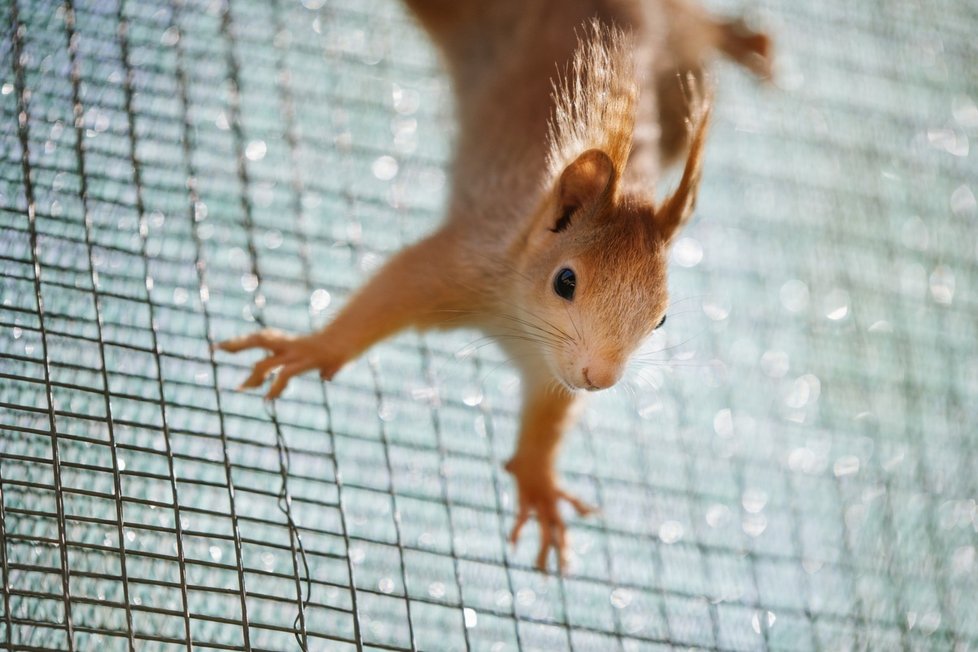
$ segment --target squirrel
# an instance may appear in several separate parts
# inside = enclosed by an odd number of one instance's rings
[[[583,516],[593,508],[561,488],[554,468],[559,442],[573,422],[585,392],[609,388],[621,378],[630,355],[666,318],[668,248],[694,209],[713,98],[705,68],[709,55],[717,50],[764,78],[770,74],[771,46],[768,36],[750,30],[740,21],[720,22],[686,0],[554,0],[528,3],[520,0],[404,0],[440,50],[453,82],[459,127],[447,213],[439,229],[388,260],[321,331],[297,336],[267,329],[217,344],[230,353],[258,347],[267,351],[240,388],[256,388],[271,378],[267,399],[277,398],[293,376],[315,369],[327,381],[372,345],[408,327],[424,330],[474,326],[494,338],[520,371],[523,403],[517,448],[505,467],[515,479],[519,507],[509,539],[514,546],[532,514],[542,530],[536,564],[544,572],[552,549],[562,572],[566,557],[566,527],[557,505],[564,500]],[[686,156],[675,192],[658,201],[653,192],[662,169]]]

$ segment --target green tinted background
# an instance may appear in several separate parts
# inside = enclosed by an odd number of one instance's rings
[[[43,0],[2,0],[0,54],[0,526],[3,580],[0,648],[92,650],[267,649],[306,649],[643,650],[692,647],[721,650],[978,650],[978,348],[976,163],[969,143],[978,137],[978,10],[972,1],[764,2],[751,15],[776,38],[778,85],[762,86],[728,64],[719,64],[717,108],[697,217],[674,248],[670,318],[619,389],[595,397],[581,425],[567,439],[561,465],[568,488],[602,508],[595,518],[571,520],[573,568],[561,579],[532,571],[538,533],[531,526],[515,552],[503,543],[513,516],[513,488],[501,465],[512,450],[518,414],[518,377],[477,333],[407,334],[380,345],[325,387],[313,377],[296,380],[272,409],[255,394],[233,391],[256,356],[213,356],[210,343],[264,325],[299,331],[321,326],[386,257],[433,228],[446,195],[452,125],[449,89],[430,45],[395,1],[258,0],[162,2],[91,0],[70,7]],[[744,3],[717,1],[710,8],[736,14]]]

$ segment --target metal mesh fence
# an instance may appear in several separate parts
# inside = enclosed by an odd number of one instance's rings
[[[513,447],[518,410],[516,376],[474,333],[405,335],[379,346],[328,384],[300,378],[274,406],[235,390],[250,360],[212,354],[211,343],[261,325],[304,331],[319,326],[382,259],[433,227],[443,200],[451,121],[448,92],[432,51],[396,2],[379,0],[83,1],[2,0],[0,55],[0,648],[20,650],[140,649],[641,650],[694,647],[714,650],[978,649],[978,340],[976,167],[969,143],[978,136],[978,10],[971,1],[763,2],[757,10],[778,41],[780,89],[761,87],[721,64],[718,107],[697,219],[675,247],[670,320],[620,390],[597,396],[560,460],[569,487],[602,509],[597,516],[572,521],[573,568],[561,578],[532,571],[535,531],[514,551],[503,543],[513,516],[513,488],[501,465]]]

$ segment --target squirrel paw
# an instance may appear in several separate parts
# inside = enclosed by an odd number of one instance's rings
[[[275,377],[266,394],[266,399],[275,399],[280,395],[292,377],[315,368],[319,368],[321,378],[328,380],[335,374],[340,365],[325,357],[325,348],[319,335],[293,336],[274,329],[266,329],[251,334],[223,341],[215,345],[215,348],[234,353],[248,349],[263,348],[271,354],[256,363],[250,376],[240,385],[239,389],[260,387],[270,375],[277,370]]]
[[[516,477],[519,495],[519,505],[516,520],[509,537],[510,544],[516,545],[523,527],[534,513],[540,526],[541,536],[540,548],[536,560],[537,569],[546,573],[549,553],[552,548],[557,552],[558,571],[563,572],[566,565],[567,544],[566,539],[566,526],[558,508],[559,501],[564,500],[571,504],[580,516],[585,516],[596,509],[557,486],[550,474],[521,473],[512,460],[504,467]]]

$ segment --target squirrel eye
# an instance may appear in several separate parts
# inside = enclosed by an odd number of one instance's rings
[[[555,277],[553,283],[553,288],[556,294],[565,300],[572,301],[574,295],[576,284],[576,277],[574,272],[568,268],[561,268]]]
[[[655,328],[656,330],[663,326],[665,324],[667,317],[667,315],[663,315],[663,316],[660,321],[656,326]]]

